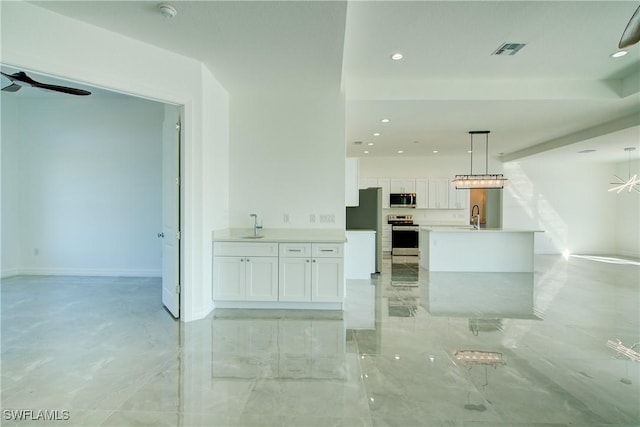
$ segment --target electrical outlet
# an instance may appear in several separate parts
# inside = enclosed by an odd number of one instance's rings
[[[311,223],[315,223],[316,221],[316,215],[314,214],[310,214],[309,218],[309,222]]]
[[[327,214],[323,215],[320,215],[320,223],[335,223],[335,215],[331,214]]]
[[[39,250],[40,249],[36,248],[34,250],[34,255],[37,256],[39,255]]]
[[[283,214],[283,222],[285,223],[289,223],[290,219],[290,217],[288,213],[284,213],[286,214]]]

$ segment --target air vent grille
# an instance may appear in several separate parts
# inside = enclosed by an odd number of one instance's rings
[[[514,55],[523,48],[526,44],[524,43],[503,43],[497,50],[493,52],[493,55],[500,55],[504,56],[509,55]]]

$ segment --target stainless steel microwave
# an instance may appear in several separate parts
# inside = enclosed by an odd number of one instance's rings
[[[390,193],[390,208],[416,208],[416,193]]]

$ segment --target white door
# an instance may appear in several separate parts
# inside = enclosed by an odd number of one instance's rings
[[[178,107],[167,105],[165,109],[165,115],[163,125],[163,165],[162,169],[163,191],[162,213],[163,229],[160,235],[163,239],[162,250],[162,300],[164,305],[175,318],[179,318],[180,308],[180,225],[180,158],[181,128]]]

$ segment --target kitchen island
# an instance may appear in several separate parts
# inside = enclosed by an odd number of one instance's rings
[[[344,255],[345,231],[337,229],[277,229],[261,230],[257,233],[252,229],[230,229],[213,232],[213,298],[215,307],[221,308],[310,309],[341,310],[344,298]]]
[[[475,229],[466,227],[437,228],[433,227],[421,227],[419,240],[420,258],[420,266],[430,271],[455,272],[533,272],[534,246],[534,233],[541,230],[503,229]]]

